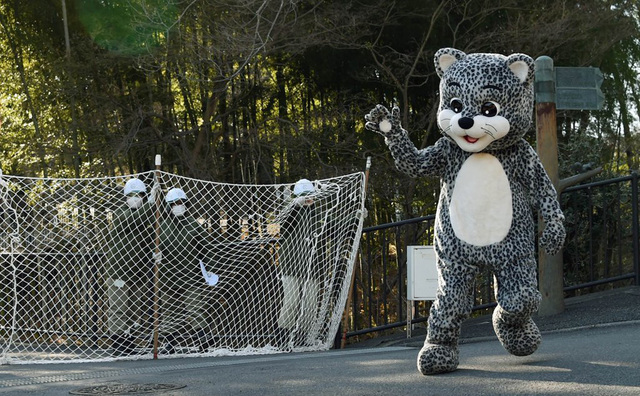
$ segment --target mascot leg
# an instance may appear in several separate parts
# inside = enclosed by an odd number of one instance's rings
[[[459,362],[458,341],[462,322],[469,316],[473,303],[472,286],[477,272],[477,267],[465,266],[449,266],[438,260],[439,284],[436,299],[431,307],[429,319],[427,336],[423,347],[419,353],[417,360],[418,370],[424,375],[443,373],[456,370]]]
[[[516,263],[512,262],[495,272],[496,296],[498,304],[493,313],[493,326],[496,334],[503,347],[510,353],[517,356],[524,356],[532,354],[538,347],[541,341],[540,331],[530,316],[538,310],[541,297],[537,287],[537,273],[535,259],[531,257],[522,262]]]

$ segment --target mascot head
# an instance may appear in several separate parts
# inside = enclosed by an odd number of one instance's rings
[[[534,73],[534,60],[525,54],[514,54],[507,57],[499,54],[468,54],[452,48],[439,49],[435,56],[435,66],[440,79],[440,104],[438,116],[438,124],[444,134],[451,139],[463,150],[474,153],[489,150],[503,149],[512,145],[521,139],[529,130],[532,124],[534,97],[533,87]]]

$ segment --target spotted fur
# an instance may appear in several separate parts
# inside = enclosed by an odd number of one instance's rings
[[[436,218],[434,243],[437,259],[439,286],[430,314],[426,340],[417,360],[418,369],[423,375],[454,371],[458,365],[458,342],[461,323],[470,313],[473,303],[473,285],[475,276],[487,266],[495,276],[497,306],[493,316],[494,330],[505,349],[515,355],[522,356],[534,353],[540,342],[540,332],[530,316],[538,310],[541,296],[537,288],[535,252],[536,212],[540,213],[546,225],[538,241],[549,254],[557,254],[565,239],[564,218],[557,199],[557,194],[536,153],[523,137],[532,127],[534,62],[528,55],[467,54],[452,48],[438,50],[435,56],[436,71],[441,78],[438,123],[443,135],[434,145],[421,150],[416,149],[401,125],[397,106],[391,112],[379,104],[366,117],[366,127],[383,135],[399,170],[413,177],[440,176],[441,188]],[[484,177],[482,169],[473,168],[491,162],[496,176],[506,176],[506,191],[499,195],[489,190],[494,179],[493,174],[487,174],[487,183],[475,183],[470,197],[455,197],[456,181],[474,182],[474,177]],[[511,218],[495,217],[482,210],[484,203],[491,207],[491,197],[504,199],[510,193]],[[491,235],[487,238],[475,238],[473,226],[485,227]],[[379,125],[383,121],[391,124],[391,128],[382,132]],[[477,204],[479,209],[468,210],[468,204]],[[484,200],[481,205],[474,202],[476,196]]]

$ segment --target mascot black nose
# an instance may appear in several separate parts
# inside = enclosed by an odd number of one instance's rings
[[[469,129],[474,126],[474,121],[472,118],[466,117],[462,117],[464,118],[460,118],[458,122],[459,126],[463,129]]]

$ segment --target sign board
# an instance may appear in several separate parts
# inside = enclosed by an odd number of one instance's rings
[[[556,109],[561,110],[597,110],[602,109],[604,102],[604,96],[600,89],[603,79],[603,74],[598,68],[590,67],[554,67],[555,77]]]
[[[438,278],[435,253],[433,246],[407,246],[407,300],[435,300],[438,283]]]

